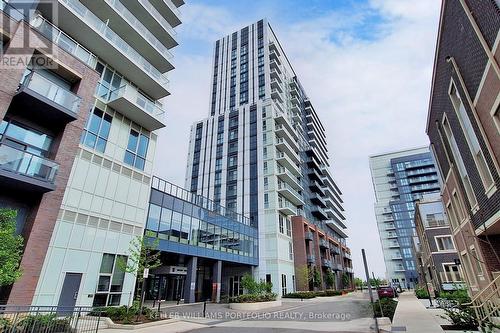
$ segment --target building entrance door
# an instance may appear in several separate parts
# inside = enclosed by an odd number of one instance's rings
[[[67,308],[71,308],[75,306],[78,296],[82,275],[81,273],[66,273],[58,304],[59,307]]]

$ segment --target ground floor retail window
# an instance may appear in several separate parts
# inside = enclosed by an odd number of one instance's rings
[[[121,255],[110,254],[104,253],[102,259],[98,279],[98,283],[94,297],[93,306],[113,306],[120,305],[123,289],[123,285],[125,273],[119,266],[118,261],[125,263],[129,257]]]
[[[242,276],[234,276],[229,278],[229,295],[232,297],[238,296],[243,294],[243,287],[241,283]]]

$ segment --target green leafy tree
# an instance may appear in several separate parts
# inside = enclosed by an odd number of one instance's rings
[[[311,274],[309,268],[305,265],[301,265],[303,266],[299,266],[296,270],[297,284],[297,289],[300,290],[309,290],[309,286],[311,279]]]
[[[351,282],[349,277],[348,274],[344,273],[342,276],[342,280],[343,288],[346,289],[352,287],[350,286],[350,282]]]
[[[359,278],[355,277],[354,279],[354,283],[357,289],[358,288],[362,288],[362,287],[364,284],[363,280]]]
[[[13,284],[22,275],[22,271],[20,267],[20,263],[23,249],[23,237],[19,235],[16,235],[16,219],[17,213],[15,210],[5,209],[0,209],[0,286],[7,286]]]
[[[321,287],[321,275],[320,271],[315,268],[312,271],[312,280],[313,286],[318,288]]]
[[[143,273],[145,269],[153,269],[161,266],[160,253],[158,250],[159,240],[157,239],[150,241],[141,236],[138,236],[131,240],[128,251],[130,253],[126,261],[123,257],[118,257],[117,264],[119,269],[125,272],[133,274],[137,280],[137,294],[138,296],[142,294],[142,285],[144,280]]]
[[[333,288],[335,283],[335,276],[331,270],[328,270],[328,271],[325,276],[325,282],[327,286],[327,288]]]

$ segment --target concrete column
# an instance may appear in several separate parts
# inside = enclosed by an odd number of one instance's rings
[[[221,284],[222,262],[223,261],[219,260],[214,263],[212,277],[213,275],[212,282],[212,302],[216,303],[220,303],[221,285]]]
[[[191,303],[195,302],[195,290],[196,286],[197,268],[197,257],[191,257],[187,263],[187,273],[185,282],[184,287],[184,303]]]

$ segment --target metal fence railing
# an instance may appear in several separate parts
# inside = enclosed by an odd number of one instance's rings
[[[92,309],[91,307],[68,307],[46,306],[18,306],[0,305],[0,332],[5,333],[80,333],[88,333],[97,332],[99,328],[100,312]]]

